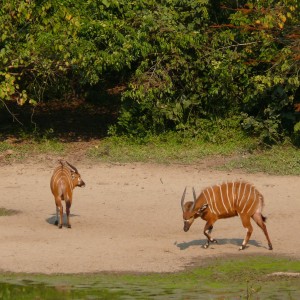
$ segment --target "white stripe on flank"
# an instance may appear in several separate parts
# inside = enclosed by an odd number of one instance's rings
[[[238,208],[239,208],[243,201],[245,195],[245,191],[248,184],[246,184],[248,183],[244,184],[244,189],[242,197],[239,199],[241,201],[238,201]]]
[[[209,189],[205,190],[207,191],[209,200],[213,209],[214,213],[217,214],[216,210],[215,209],[215,205],[213,201],[213,198],[210,193]]]
[[[69,185],[71,188],[72,190],[73,188],[73,183],[72,178],[70,172],[64,170],[65,175],[67,180],[68,180],[69,184]]]
[[[214,191],[212,187],[209,188],[212,190],[213,196],[214,201],[216,209],[218,213],[218,215],[220,215],[220,211],[218,209],[216,200]]]
[[[57,166],[52,175],[50,184],[52,191],[54,191],[56,186],[62,182],[63,182],[70,188],[70,192],[72,195],[72,192],[74,188],[74,186],[70,171],[60,166]],[[68,191],[64,190],[63,192],[68,199],[69,198],[73,196],[71,195],[66,195],[65,193]]]
[[[231,200],[230,202],[229,191],[228,181],[226,184],[226,189],[227,199],[230,207],[230,211],[232,211]]]
[[[221,197],[222,203],[227,213],[228,213],[228,211],[224,203],[223,195],[221,186],[219,184],[218,186],[220,191],[220,195]]]
[[[232,202],[231,211],[233,211],[234,204],[235,200],[235,189],[234,191],[235,185],[234,187],[235,182],[233,180],[232,185]]]
[[[240,198],[240,192],[242,184],[242,182],[240,182],[239,188],[238,195],[236,199],[236,207],[238,207],[238,202]]]
[[[251,186],[249,192],[247,200],[246,200],[243,208],[241,213],[243,213],[245,208],[246,208],[248,202],[252,193],[253,186]]]
[[[248,215],[253,206],[256,202],[256,196],[257,196],[255,188],[254,189],[254,198],[250,207],[247,212]]]
[[[57,178],[60,176],[59,172],[56,172],[53,176],[52,186],[54,190],[54,187],[56,183],[58,180]]]
[[[208,206],[209,208],[212,212],[212,213],[216,214],[213,208],[213,206],[210,200],[211,200],[210,197],[208,190],[206,190],[203,191],[204,198],[205,196],[206,202],[210,205]],[[206,197],[205,192],[206,191],[208,192],[208,198]]]

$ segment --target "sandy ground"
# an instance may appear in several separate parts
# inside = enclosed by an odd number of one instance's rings
[[[256,175],[212,171],[198,166],[169,166],[142,164],[115,165],[109,164],[87,164],[73,162],[79,170],[86,184],[86,188],[76,188],[71,213],[72,230],[65,227],[59,229],[54,225],[55,217],[55,209],[54,200],[49,187],[50,178],[55,164],[53,160],[46,160],[42,163],[13,164],[0,167],[0,207],[19,211],[18,215],[0,217],[0,271],[39,273],[73,273],[110,271],[149,272],[173,272],[217,256],[243,256],[249,254],[282,255],[300,259],[300,202],[299,195],[300,177]],[[238,217],[217,221],[214,228],[213,235],[220,243],[207,249],[202,248],[205,242],[203,232],[204,220],[197,219],[188,233],[184,233],[180,200],[184,187],[188,187],[187,200],[192,198],[191,187],[194,186],[197,192],[207,186],[225,181],[239,179],[246,180],[254,184],[265,197],[264,214],[268,217],[267,226],[274,248],[273,252],[267,249],[267,243],[261,229],[253,223],[254,231],[248,247],[243,251],[237,251],[244,237],[245,231]]]

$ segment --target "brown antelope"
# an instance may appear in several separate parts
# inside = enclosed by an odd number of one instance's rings
[[[72,203],[73,190],[76,186],[83,187],[86,185],[81,178],[80,174],[76,168],[66,161],[59,160],[60,164],[54,170],[53,174],[51,178],[50,185],[53,196],[54,195],[56,207],[56,220],[55,225],[58,225],[58,228],[62,228],[63,220],[63,207],[62,203],[63,199],[66,203],[66,207],[67,223],[68,228],[71,228],[70,219],[70,210]],[[60,218],[58,223],[58,211],[60,214]]]
[[[237,182],[229,182],[209,187],[203,190],[197,198],[193,187],[193,191],[194,201],[184,202],[186,191],[186,187],[183,193],[181,201],[182,211],[183,209],[184,231],[187,232],[196,218],[200,217],[207,222],[204,228],[204,234],[207,238],[207,242],[204,246],[204,248],[208,248],[210,242],[218,243],[217,241],[210,236],[214,224],[218,219],[229,218],[239,215],[243,225],[247,230],[245,238],[239,250],[245,249],[253,231],[250,219],[251,217],[263,231],[268,242],[269,251],[273,249],[267,230],[265,223],[266,219],[262,214],[262,209],[264,204],[264,200],[262,195],[251,183],[235,181]]]

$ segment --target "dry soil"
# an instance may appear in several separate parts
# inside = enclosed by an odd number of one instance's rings
[[[136,164],[114,164],[73,162],[79,170],[86,184],[86,188],[75,188],[71,213],[72,229],[65,227],[59,229],[54,225],[55,217],[55,206],[53,197],[50,191],[49,182],[55,163],[53,159],[46,159],[42,162],[28,162],[21,164],[3,165],[0,169],[0,207],[17,210],[18,214],[11,216],[0,217],[0,271],[46,273],[123,272],[174,272],[218,256],[273,255],[281,255],[300,258],[300,220],[299,216],[300,208],[299,193],[300,177],[284,176],[270,176],[263,174],[228,173],[203,169],[199,166]],[[254,184],[265,197],[264,214],[268,217],[267,226],[274,250],[268,250],[266,240],[260,228],[253,224],[254,231],[248,246],[244,251],[237,251],[244,237],[245,231],[238,217],[216,221],[212,236],[220,242],[204,249],[203,220],[196,220],[189,232],[184,233],[180,201],[184,186],[188,187],[187,200],[192,198],[191,188],[194,186],[197,192],[210,185],[231,180],[245,180]]]

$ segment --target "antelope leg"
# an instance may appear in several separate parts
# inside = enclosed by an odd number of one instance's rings
[[[210,235],[211,232],[213,228],[213,223],[215,222],[209,221],[208,220],[204,228],[204,234],[207,238],[207,241],[205,245],[204,246],[205,249],[208,248],[210,243],[217,243],[217,240],[213,239]]]
[[[250,217],[246,215],[242,216],[241,217],[242,223],[245,229],[246,227],[247,231],[247,232],[243,242],[239,250],[243,250],[245,249],[248,242],[250,238],[253,231],[253,228],[251,224]]]

